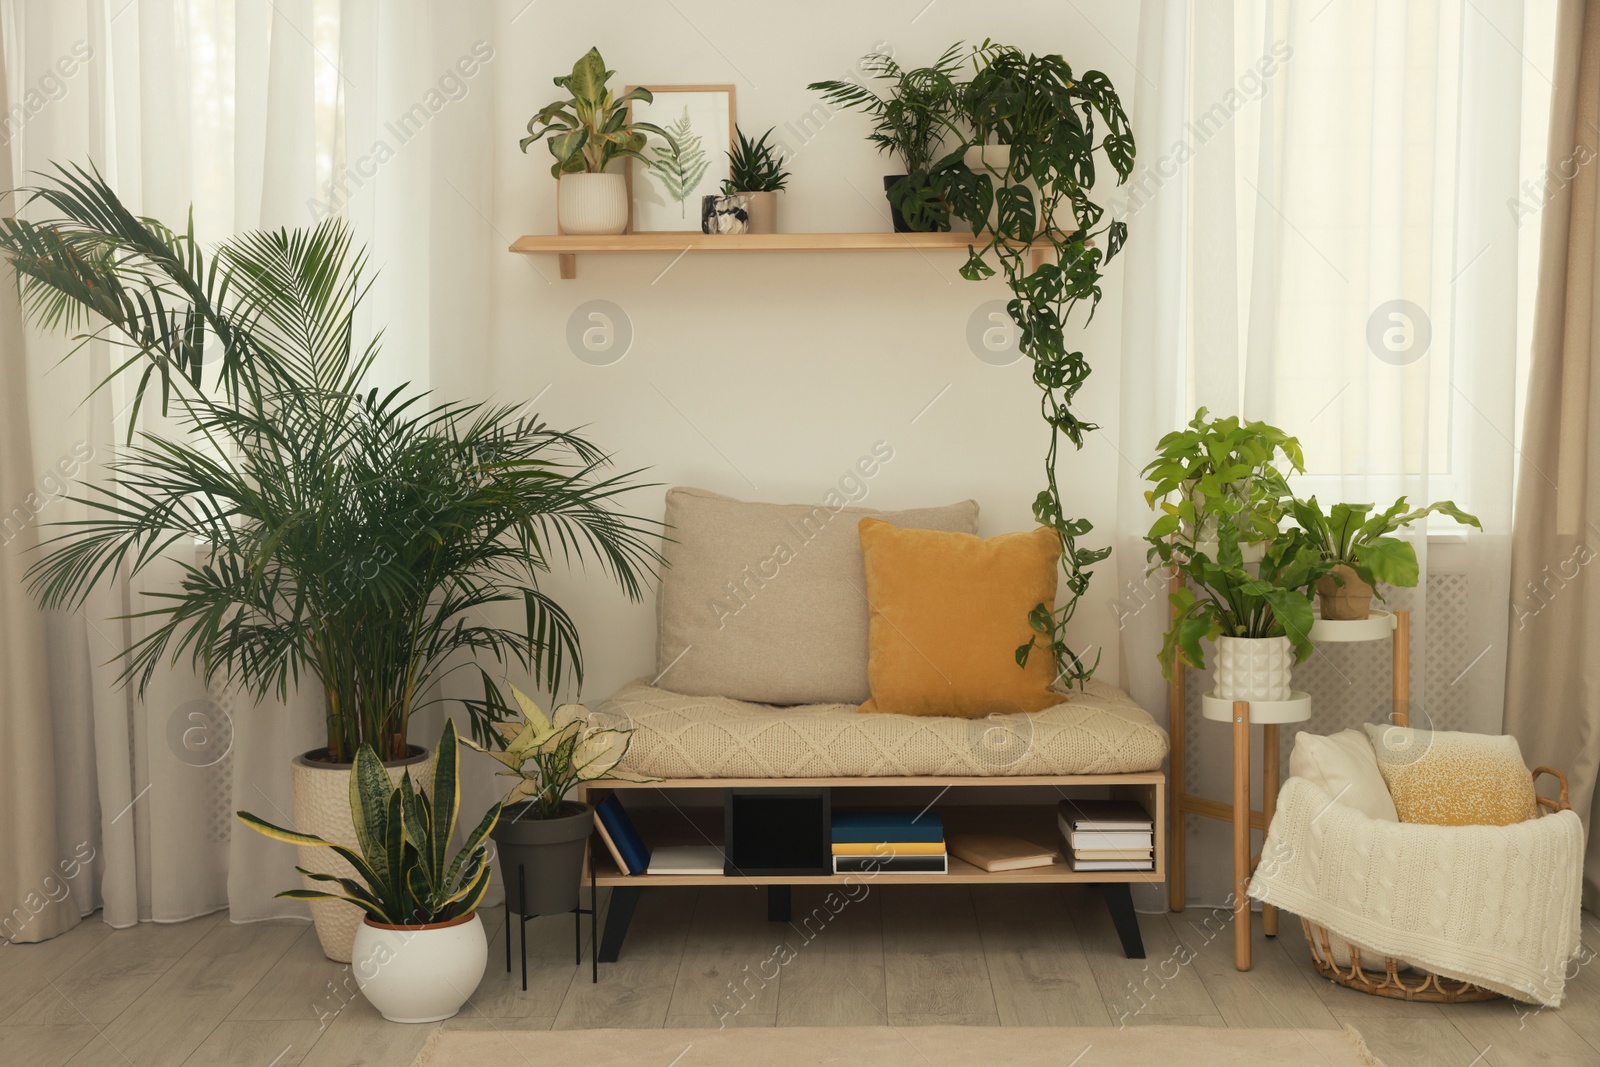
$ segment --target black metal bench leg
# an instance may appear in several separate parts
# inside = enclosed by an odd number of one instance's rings
[[[524,865],[518,864],[519,879],[518,892],[519,908],[519,941],[521,960],[521,968],[522,990],[527,991],[526,925],[528,919],[526,903],[526,890]]]
[[[599,951],[599,962],[616,962],[642,890],[636,887],[619,886],[613,887]]]
[[[1131,886],[1127,883],[1105,883],[1103,887],[1105,901],[1127,959],[1144,959],[1146,955],[1131,897]]]
[[[792,887],[787,885],[774,885],[767,886],[767,917],[769,922],[789,922],[791,918]]]

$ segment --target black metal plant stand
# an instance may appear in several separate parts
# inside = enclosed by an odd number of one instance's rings
[[[596,901],[594,883],[591,875],[591,904],[589,908],[577,907],[573,908],[575,943],[575,964],[581,964],[581,917],[586,914],[591,916],[591,955],[594,983],[598,983],[598,947],[595,927]],[[518,874],[518,924],[522,990],[527,991],[526,922],[540,916],[527,914],[526,904],[526,882],[524,865],[519,864],[517,868]],[[510,911],[508,903],[507,911],[506,946],[506,972],[512,971]]]

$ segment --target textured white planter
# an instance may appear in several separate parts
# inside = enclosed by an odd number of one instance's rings
[[[358,847],[350,812],[351,764],[334,764],[314,761],[309,752],[297,757],[292,764],[293,828],[353,849]],[[324,955],[337,962],[348,963],[352,958],[352,943],[365,914],[354,905],[341,901],[314,901],[309,904]],[[301,847],[297,849],[299,865],[306,870],[349,878],[357,877],[353,868],[329,848]],[[421,785],[431,774],[431,754],[418,749],[416,755],[407,760],[385,764],[392,782],[398,785],[403,771],[411,770],[413,785]],[[306,888],[326,891],[330,885],[305,879]]]
[[[387,926],[365,919],[356,931],[351,969],[364,996],[388,1021],[400,1023],[431,1023],[454,1017],[479,985],[487,962],[487,939],[481,921],[475,913],[465,918],[426,926]]]
[[[575,173],[562,175],[559,180],[558,203],[558,218],[561,230],[566,234],[622,234],[628,225],[629,206],[626,176],[620,173]]]
[[[1259,638],[1218,637],[1215,641],[1214,697],[1225,701],[1287,701],[1292,697],[1291,674],[1295,659],[1293,646],[1287,637]]]

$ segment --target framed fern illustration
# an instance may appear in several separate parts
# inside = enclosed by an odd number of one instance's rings
[[[651,133],[642,152],[649,162],[629,159],[629,179],[632,214],[631,232],[700,232],[701,196],[720,193],[722,182],[730,176],[728,152],[732,148],[735,126],[735,86],[727,85],[651,86],[645,86],[653,95],[652,101],[631,101],[629,121],[645,121],[665,129],[679,145],[676,157],[663,139]]]

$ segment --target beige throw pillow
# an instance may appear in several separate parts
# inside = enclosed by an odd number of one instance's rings
[[[871,516],[900,527],[976,534],[979,506],[970,500],[947,506],[889,512],[847,505],[837,494],[818,505],[748,503],[696,488],[674,487],[666,495],[667,556],[658,597],[658,686],[683,694],[721,696],[766,704],[863,703],[868,699],[868,610],[862,550],[857,530],[861,517]]]
[[[1296,735],[1289,766],[1290,775],[1310,780],[1341,805],[1359,810],[1370,818],[1398,822],[1399,817],[1388,787],[1381,774],[1372,743],[1363,731],[1347,729],[1327,737],[1303,732]]]
[[[1371,738],[1380,769],[1402,822],[1453,826],[1476,825],[1509,825],[1538,815],[1532,779],[1514,737],[1440,731],[1368,724],[1365,728]]]

